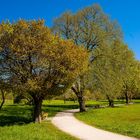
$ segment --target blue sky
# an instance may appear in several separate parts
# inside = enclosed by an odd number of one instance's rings
[[[0,0],[0,21],[8,19],[12,21],[16,20],[20,18],[29,19],[35,19],[42,18],[46,20],[46,24],[51,27],[54,18],[58,17],[62,13],[67,10],[72,10],[70,11],[75,12],[80,9],[90,5],[96,3],[100,4],[103,9],[111,18],[112,19],[117,19],[120,24],[123,30],[124,34],[124,40],[135,53],[136,54],[136,58],[140,60],[140,45],[139,47],[140,41],[140,0]]]

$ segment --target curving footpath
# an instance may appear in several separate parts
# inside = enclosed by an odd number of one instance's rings
[[[106,131],[95,128],[84,123],[78,120],[74,117],[74,113],[80,111],[77,109],[73,110],[69,110],[62,112],[57,113],[57,115],[52,119],[52,123],[61,130],[74,136],[80,139],[81,140],[140,140],[138,139],[129,137],[121,135]]]

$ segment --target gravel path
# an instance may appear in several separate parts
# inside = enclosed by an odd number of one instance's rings
[[[106,131],[98,129],[83,123],[75,118],[73,114],[76,112],[80,111],[78,110],[66,110],[68,111],[60,112],[52,119],[52,123],[61,130],[72,135],[80,139],[81,140],[140,140],[138,139],[129,137],[121,135]]]

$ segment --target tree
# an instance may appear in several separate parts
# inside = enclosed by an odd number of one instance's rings
[[[70,13],[72,12],[67,12],[65,13],[54,21],[54,25],[52,29],[52,31],[56,34],[57,34],[66,39],[71,39],[78,45],[83,45],[87,50],[90,54],[89,64],[90,63],[96,60],[101,54],[99,56],[93,55],[93,52],[100,46],[102,46],[103,42],[111,42],[116,39],[120,39],[121,41],[122,35],[121,30],[117,22],[115,21],[111,21],[109,18],[102,10],[99,5],[93,5],[89,7],[87,7],[79,11],[75,14]],[[76,95],[78,99],[80,108],[80,112],[85,111],[84,91],[86,90],[88,83],[89,79],[88,74],[84,74],[79,77],[75,82],[72,87],[72,89]],[[88,76],[88,80],[86,79]]]
[[[76,95],[75,95],[71,89],[69,89],[67,90],[61,95],[54,98],[55,99],[59,100],[63,100],[64,102],[65,104],[66,102],[67,101],[74,101],[74,104],[77,99]]]
[[[128,55],[127,53],[127,56],[125,60],[128,63],[124,63],[125,71],[124,73],[123,71],[123,81],[122,96],[125,97],[126,101],[126,104],[129,104],[130,100],[138,94],[139,84],[139,76],[140,72],[138,64],[134,57],[133,53],[129,53]]]
[[[138,74],[139,76],[138,64],[135,58],[133,51],[129,49],[127,45],[125,45],[122,43],[117,41],[115,44],[115,45],[119,47],[115,48],[114,49],[115,52],[119,52],[120,56],[119,54],[118,60],[120,64],[120,76],[122,80],[122,90],[121,92],[123,97],[125,97],[127,105],[129,102],[130,99],[131,101],[132,97],[134,97],[138,90]]]
[[[130,81],[130,77],[133,77],[134,80],[133,74],[134,76],[134,69],[132,73],[132,67],[135,67],[135,61],[133,53],[131,50],[129,50],[128,46],[123,43],[120,41],[117,40],[113,42],[111,47],[101,47],[97,49],[99,50],[93,53],[101,54],[99,53],[101,52],[102,53],[102,57],[98,58],[98,60],[94,62],[93,61],[92,69],[93,71],[92,72],[94,89],[95,89],[105,95],[109,103],[109,106],[113,107],[114,105],[113,100],[121,96],[122,90],[126,85],[127,82],[128,84],[128,78]],[[107,44],[104,45],[107,46]]]
[[[8,22],[0,24],[0,68],[3,72],[3,74],[8,80],[10,77],[14,89],[21,91],[22,94],[26,94],[32,97],[34,104],[34,109],[33,118],[35,122],[41,122],[41,108],[43,99],[47,96],[53,96],[61,93],[61,91],[65,89],[81,74],[87,69],[88,62],[87,57],[88,59],[88,54],[86,50],[82,47],[77,47],[72,41],[68,40],[62,40],[57,36],[52,35],[50,31],[44,24],[44,20],[32,21],[28,21],[20,20],[17,22],[12,24]]]

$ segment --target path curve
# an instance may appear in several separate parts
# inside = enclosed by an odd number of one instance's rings
[[[57,113],[57,115],[52,119],[52,123],[61,130],[74,136],[80,139],[81,140],[140,140],[138,139],[129,137],[117,134],[110,132],[95,128],[84,123],[78,120],[74,117],[74,113],[80,111],[77,109],[73,109],[75,110],[69,110],[62,112]]]

